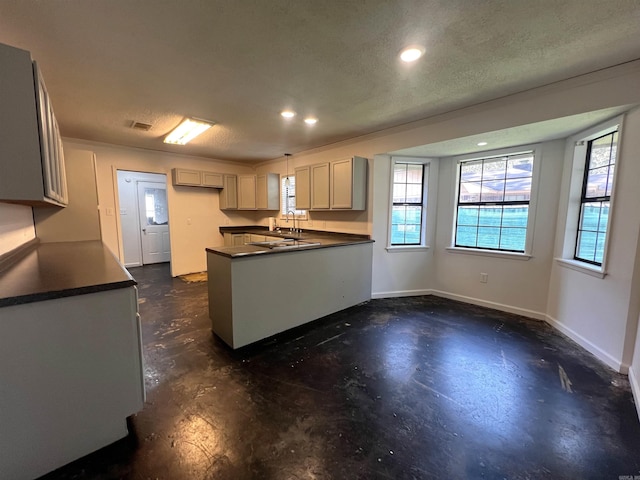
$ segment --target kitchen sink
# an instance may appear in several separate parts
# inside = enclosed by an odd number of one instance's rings
[[[251,242],[247,244],[251,245],[276,250],[292,249],[310,246],[314,246],[321,245],[321,242],[316,242],[304,240],[285,238],[286,239],[279,240],[256,242]]]

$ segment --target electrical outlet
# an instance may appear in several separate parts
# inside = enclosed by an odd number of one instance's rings
[[[486,273],[480,273],[480,282],[483,283],[487,283],[488,281],[488,274]]]
[[[307,225],[308,227],[312,227],[313,226],[313,222],[310,220],[308,220]]]

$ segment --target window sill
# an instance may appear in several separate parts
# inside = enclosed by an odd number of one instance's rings
[[[385,248],[389,253],[401,253],[408,252],[425,251],[430,249],[430,247],[425,245],[425,246],[412,245],[410,246],[403,246],[397,245],[399,246],[389,246]]]
[[[525,253],[518,253],[506,252],[494,251],[456,247],[448,247],[445,249],[451,253],[475,255],[509,259],[524,261],[529,261],[533,256]]]
[[[576,260],[571,259],[559,258],[555,258],[556,262],[561,266],[567,268],[584,273],[591,276],[602,279],[606,276],[606,273],[600,268],[596,266],[592,266]]]

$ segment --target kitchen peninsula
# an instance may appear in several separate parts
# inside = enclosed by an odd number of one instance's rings
[[[300,233],[272,232],[263,227],[220,227],[221,233],[245,234],[258,239],[242,245],[211,248],[207,248],[209,311],[213,332],[232,348],[236,349],[365,301],[371,299],[372,257],[372,241],[368,236],[316,231],[305,231]],[[259,241],[259,236],[268,236],[269,240]]]

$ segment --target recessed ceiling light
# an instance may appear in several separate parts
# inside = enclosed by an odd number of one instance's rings
[[[194,138],[213,126],[215,122],[213,122],[191,118],[187,118],[182,122],[164,138],[164,143],[184,145]]]
[[[417,45],[414,45],[407,47],[401,51],[400,56],[401,60],[408,63],[413,62],[419,59],[423,55],[425,51],[424,47]]]
[[[488,144],[487,142],[481,141],[483,142],[478,142],[477,145],[480,146],[484,146]]]
[[[291,118],[292,118],[296,115],[295,112],[294,112],[290,110],[286,110],[281,112],[281,116],[288,119]]]
[[[317,119],[315,118],[309,117],[304,120],[305,123],[309,125],[315,125],[313,124],[317,123]]]

